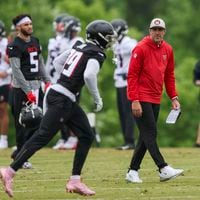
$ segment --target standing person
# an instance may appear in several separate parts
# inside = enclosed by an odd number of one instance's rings
[[[53,24],[53,29],[55,33],[55,36],[49,39],[48,46],[48,54],[45,67],[46,67],[46,69],[47,73],[50,78],[52,84],[56,83],[56,82],[59,77],[59,73],[58,75],[53,65],[53,62],[56,57],[60,54],[60,50],[62,43],[62,39],[64,36],[64,26],[62,22],[60,21],[65,17],[69,15],[67,14],[60,14],[54,19]]]
[[[22,14],[17,16],[13,19],[13,25],[18,29],[18,34],[15,38],[14,41],[9,44],[7,49],[9,58],[10,66],[12,67],[13,77],[13,90],[14,112],[16,135],[16,140],[17,150],[11,155],[14,160],[18,153],[26,141],[38,127],[28,128],[22,126],[19,122],[19,115],[23,106],[24,106],[27,101],[30,103],[36,104],[40,106],[42,105],[42,93],[40,89],[42,80],[46,83],[46,88],[49,84],[49,80],[45,73],[44,69],[44,65],[43,58],[41,54],[41,49],[40,44],[38,39],[32,36],[33,31],[32,20],[30,15],[26,14]],[[24,166],[26,168],[31,168],[31,163],[25,161]]]
[[[128,26],[125,20],[121,19],[116,19],[112,21],[111,22],[116,32],[118,37],[116,42],[113,46],[113,49],[116,61],[116,68],[114,72],[114,76],[115,84],[117,95],[117,103],[120,121],[122,133],[123,134],[124,144],[121,146],[117,147],[118,150],[126,150],[133,149],[135,148],[134,139],[134,118],[131,111],[131,101],[129,101],[126,94],[127,88],[127,77],[129,62],[132,50],[136,45],[138,41],[127,36],[128,30]]]
[[[84,41],[83,38],[79,36],[79,34],[81,30],[81,24],[79,19],[73,16],[66,16],[62,18],[60,23],[62,24],[63,30],[63,36],[60,42],[59,49],[59,54],[60,54],[65,51],[72,48],[74,45],[78,45],[85,42]],[[75,135],[67,126],[63,126],[61,129],[61,137],[56,143],[53,147],[53,149],[74,149],[77,147],[78,139]],[[76,96],[77,102],[79,102],[80,98],[80,93]]]
[[[9,123],[8,104],[9,91],[11,80],[11,75],[12,71],[8,63],[8,57],[6,51],[8,43],[8,41],[6,37],[5,36],[5,26],[3,22],[1,20],[0,23],[0,149],[4,149],[8,148],[8,129]]]
[[[195,86],[196,86],[200,87],[200,60],[198,60],[198,61],[195,65],[193,72],[193,79]],[[197,133],[196,142],[195,140],[195,145],[196,147],[200,147],[200,122],[198,125]],[[198,100],[200,103],[200,92],[199,90]]]
[[[171,100],[173,110],[174,109],[179,109],[180,105],[175,87],[174,66],[174,56],[172,47],[163,39],[166,31],[165,23],[161,18],[156,18],[151,21],[149,29],[149,36],[144,37],[133,50],[130,62],[128,76],[128,82],[127,93],[128,97],[132,102],[132,112],[135,117],[137,125],[139,129],[139,136],[135,151],[134,152],[126,178],[127,181],[135,183],[141,183],[142,181],[139,176],[138,171],[140,168],[141,163],[147,150],[148,150],[151,156],[159,170],[160,181],[166,181],[176,177],[183,173],[183,169],[174,169],[166,163],[160,151],[156,140],[157,136],[157,121],[160,107],[161,95],[162,97],[163,84],[165,84],[167,94]]]
[[[94,136],[87,117],[85,113],[76,101],[76,95],[84,85],[85,83],[93,98],[96,106],[95,111],[97,112],[101,110],[103,106],[102,97],[101,99],[97,85],[97,75],[106,57],[104,52],[111,44],[116,36],[113,27],[109,22],[102,20],[95,20],[86,27],[86,43],[73,47],[72,49],[65,52],[55,59],[54,63],[57,70],[62,70],[61,75],[57,83],[51,86],[46,95],[44,100],[47,104],[47,109],[39,128],[29,140],[25,144],[15,159],[8,168],[0,168],[0,174],[4,187],[6,193],[11,197],[13,196],[12,185],[12,180],[16,172],[20,169],[21,165],[37,151],[46,145],[55,135],[60,128],[65,124],[76,134],[79,140],[75,153],[73,164],[72,175],[66,185],[66,190],[69,192],[74,192],[83,195],[93,195],[96,193],[88,188],[85,184],[81,182],[81,172],[88,153],[93,141]]]

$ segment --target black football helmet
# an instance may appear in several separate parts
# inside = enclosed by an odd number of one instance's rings
[[[43,116],[42,111],[42,109],[36,105],[34,104],[30,104],[29,106],[27,102],[24,107],[21,110],[19,117],[19,123],[23,126],[27,128],[32,128],[38,126],[39,126],[39,125],[41,121]]]
[[[67,17],[63,17],[61,21],[61,23],[63,23],[65,37],[70,38],[71,40],[71,36],[73,32],[79,33],[81,30],[81,24],[79,19],[73,16],[65,16]]]
[[[0,36],[5,36],[6,32],[5,31],[5,27],[4,23],[0,20]]]
[[[111,23],[114,28],[114,29],[116,32],[118,36],[118,40],[121,40],[128,32],[128,26],[126,21],[122,19],[113,19],[115,20],[111,21]]]
[[[86,30],[86,36],[87,40],[88,40],[95,43],[98,46],[104,49],[106,49],[112,46],[113,43],[115,42],[117,35],[112,25],[108,22],[104,20],[96,20],[87,25]]]

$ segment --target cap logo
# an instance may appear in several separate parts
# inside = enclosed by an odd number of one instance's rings
[[[160,25],[161,21],[160,23],[160,20],[155,20],[154,23],[156,25]]]

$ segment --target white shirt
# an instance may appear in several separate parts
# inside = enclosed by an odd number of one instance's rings
[[[82,43],[84,42],[83,38],[78,36],[77,36],[72,39],[71,40],[65,37],[63,37],[61,41],[60,50],[59,54],[60,54],[69,49],[71,49],[76,42],[79,41]]]
[[[130,59],[133,48],[136,46],[137,42],[136,40],[129,37],[130,36],[125,36],[119,44],[118,40],[113,46],[113,50],[116,60],[116,68],[114,72],[115,87],[119,88],[128,86],[127,85],[127,81],[126,77],[128,72],[129,64]]]
[[[7,85],[11,83],[11,75],[12,71],[10,65],[6,62],[5,57],[6,59],[6,51],[8,43],[8,42],[7,38],[0,38],[0,70],[1,72],[5,72],[9,75],[8,76],[4,78],[0,78],[0,86]]]
[[[48,76],[49,76],[52,83],[56,83],[57,79],[59,78],[59,74],[57,74],[57,73],[54,69],[53,63],[54,59],[58,56],[60,52],[60,48],[62,40],[62,36],[59,35],[54,38],[50,38],[49,40],[48,47],[48,55],[46,63],[46,69]],[[53,77],[51,73],[53,69],[54,70]]]

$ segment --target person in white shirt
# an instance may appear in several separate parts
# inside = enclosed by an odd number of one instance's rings
[[[61,23],[62,18],[63,18],[69,15],[67,14],[60,14],[54,19],[53,24],[53,29],[55,33],[55,36],[49,39],[48,46],[48,54],[46,62],[46,70],[50,78],[52,84],[56,83],[57,79],[59,78],[59,74],[56,71],[53,65],[53,62],[56,57],[60,54],[60,49],[62,41],[62,39],[64,36],[64,27],[63,23]]]
[[[8,148],[8,128],[9,122],[8,107],[8,103],[9,91],[11,80],[11,75],[12,71],[9,64],[8,63],[8,57],[6,51],[8,43],[8,39],[5,36],[5,26],[3,22],[1,20],[0,23],[0,114],[0,149],[4,149]]]
[[[129,64],[130,57],[131,55],[132,49],[136,46],[137,42],[136,40],[127,36],[128,28],[128,26],[125,20],[121,19],[115,19],[111,21],[111,23],[117,33],[118,37],[118,38],[116,42],[113,46],[114,58],[113,60],[116,66],[114,73],[114,80],[116,89],[117,97],[117,103],[119,115],[120,123],[122,131],[124,142],[125,143],[121,146],[117,147],[118,150],[124,150],[133,149],[135,148],[134,139],[134,124],[135,124],[133,116],[131,110],[131,103],[128,99],[126,94],[127,84],[127,76]]]

